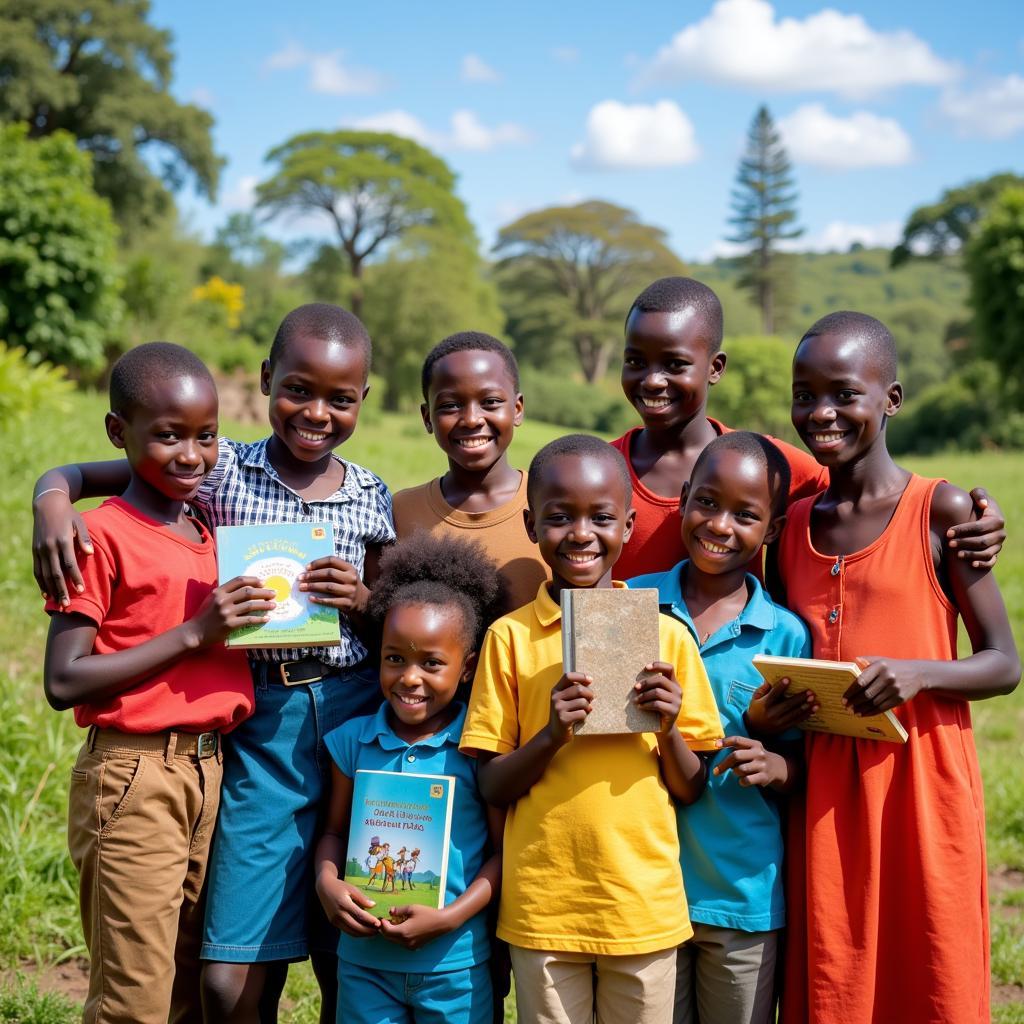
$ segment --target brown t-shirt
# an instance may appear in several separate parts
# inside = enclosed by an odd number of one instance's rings
[[[400,540],[420,528],[434,533],[478,542],[497,563],[510,591],[511,609],[533,602],[541,581],[549,577],[549,571],[526,532],[523,513],[527,505],[526,473],[522,473],[518,491],[512,500],[497,508],[482,512],[464,512],[448,504],[442,494],[439,477],[422,485],[397,492],[393,497],[393,515],[397,535]]]

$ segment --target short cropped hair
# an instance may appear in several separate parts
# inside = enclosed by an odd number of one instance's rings
[[[336,343],[348,348],[359,350],[363,356],[366,376],[370,373],[371,359],[371,340],[366,328],[358,317],[339,306],[326,303],[310,303],[296,308],[286,315],[277,330],[268,356],[271,368],[280,360],[290,344],[298,337],[308,337],[328,343]]]
[[[721,349],[724,327],[723,311],[720,300],[711,288],[691,278],[679,276],[672,276],[658,279],[642,291],[633,302],[626,316],[627,323],[634,311],[644,313],[674,313],[693,308],[705,326],[706,338],[710,356],[716,353]]]
[[[214,380],[209,370],[199,357],[184,347],[168,342],[150,342],[138,346],[123,354],[112,367],[109,384],[109,398],[111,411],[126,418],[139,406],[153,403],[156,383],[185,377],[208,381],[215,390]]]
[[[801,341],[827,334],[854,335],[863,341],[870,354],[872,363],[888,385],[897,379],[898,366],[897,353],[894,338],[886,325],[879,320],[866,314],[853,311],[836,311],[825,316],[814,323],[804,334]]]
[[[502,361],[513,383],[516,394],[520,391],[520,375],[517,361],[511,349],[498,339],[486,333],[473,331],[465,331],[453,334],[445,338],[433,347],[424,360],[421,376],[421,383],[424,401],[429,401],[428,392],[433,369],[437,362],[454,352],[477,351],[495,353]]]
[[[629,470],[625,460],[621,453],[609,443],[595,436],[584,434],[570,434],[556,439],[537,451],[530,464],[528,473],[527,490],[528,505],[533,508],[539,479],[544,470],[553,462],[563,457],[594,457],[605,461],[614,466],[623,482],[627,499],[631,499],[633,490]]]
[[[368,610],[379,631],[389,610],[400,605],[454,606],[459,610],[463,625],[463,638],[468,650],[478,650],[488,625],[507,611],[509,602],[507,586],[496,565],[478,542],[438,537],[420,529],[391,547],[382,555]]]
[[[781,451],[768,439],[760,434],[747,431],[732,431],[716,437],[700,452],[691,472],[691,481],[696,480],[702,468],[717,453],[728,450],[737,452],[752,459],[765,469],[768,481],[771,511],[773,518],[786,514],[791,478],[790,466]]]

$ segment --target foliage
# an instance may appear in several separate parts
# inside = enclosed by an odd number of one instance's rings
[[[641,222],[632,211],[595,199],[572,206],[544,208],[524,216],[500,230],[495,250],[500,257],[499,272],[507,303],[520,309],[515,325],[522,334],[516,336],[517,350],[537,348],[538,333],[551,344],[558,338],[568,339],[588,383],[603,378],[613,349],[621,340],[623,316],[636,294],[657,277],[682,273],[685,267],[666,244],[664,231]]]
[[[245,290],[243,285],[227,282],[218,275],[213,275],[204,284],[195,286],[190,294],[193,302],[208,305],[217,311],[219,317],[231,331],[240,326],[242,312],[245,307]]]
[[[375,370],[384,380],[383,408],[396,411],[405,399],[419,400],[421,363],[428,350],[448,334],[469,329],[495,334],[501,332],[502,320],[493,283],[483,276],[480,259],[474,246],[465,239],[436,228],[412,228],[382,263],[373,265],[367,273],[364,318],[373,340]]]
[[[26,3],[21,0],[0,0],[0,119],[27,121],[33,138],[48,136],[59,130],[69,131],[94,158],[96,190],[111,201],[122,228],[135,228],[168,211],[173,204],[167,189],[178,190],[190,175],[201,194],[214,195],[222,162],[212,149],[212,115],[196,106],[179,103],[171,94],[173,63],[170,32],[148,24],[149,0],[67,0]]]
[[[766,334],[774,333],[777,321],[784,320],[791,296],[792,261],[778,250],[780,242],[798,237],[804,232],[796,226],[796,195],[789,159],[767,107],[762,105],[757,112],[748,134],[746,149],[739,165],[731,200],[732,214],[729,220],[736,231],[729,241],[750,247],[748,253],[738,261],[743,271],[738,283],[755,295],[762,316],[761,331]]]
[[[35,983],[19,978],[15,984],[5,984],[0,987],[0,1024],[76,1024],[81,1015],[67,999],[56,993],[41,993]]]
[[[892,250],[891,265],[896,268],[917,255],[934,258],[959,252],[969,239],[975,227],[995,199],[1008,187],[1024,187],[1024,177],[1009,173],[1001,173],[945,191],[936,203],[921,206],[911,212],[904,227],[901,242]]]
[[[794,443],[798,443],[790,422],[791,386],[791,366],[794,348],[792,343],[779,338],[753,336],[735,337],[729,336],[723,346],[728,356],[726,370],[721,379],[709,392],[709,413],[729,426],[771,434]]]
[[[93,370],[101,365],[105,338],[118,324],[122,311],[115,271],[115,228],[108,204],[92,191],[90,158],[78,150],[72,137],[64,131],[37,141],[28,138],[25,124],[0,127],[0,333],[11,343],[24,346],[31,361],[48,360],[71,367]]]
[[[1024,187],[1007,189],[995,200],[966,247],[965,262],[971,284],[971,301],[974,311],[978,345],[982,353],[992,359],[998,367],[1004,388],[1017,406],[1024,407]]]
[[[569,375],[554,374],[538,368],[524,367],[521,374],[527,415],[543,416],[545,422],[578,431],[619,436],[630,428],[639,425],[636,413],[624,398],[617,382],[608,378],[595,384],[587,384]]]
[[[361,316],[363,293],[360,286],[366,259],[382,254],[388,245],[416,226],[434,226],[467,240],[474,235],[462,203],[454,194],[455,178],[447,164],[430,150],[409,139],[387,133],[350,130],[315,132],[296,135],[269,152],[266,159],[277,166],[273,176],[257,186],[258,206],[273,217],[286,213],[321,214],[334,226],[339,252],[343,254],[354,283],[351,296],[352,311]]]
[[[929,453],[947,450],[976,450],[986,448],[1024,449],[1024,412],[1008,410],[1000,400],[1000,372],[994,364],[979,359],[928,388],[916,399],[910,398],[902,412],[889,423],[889,443],[892,451]]]
[[[23,421],[40,408],[51,407],[58,412],[65,411],[65,399],[72,389],[63,369],[45,364],[30,363],[23,348],[9,348],[0,341],[0,428],[9,429],[18,421]]]

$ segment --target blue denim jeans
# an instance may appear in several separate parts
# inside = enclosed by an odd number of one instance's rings
[[[281,683],[277,663],[252,662],[256,701],[254,715],[224,737],[224,769],[220,812],[210,861],[202,959],[238,963],[303,959],[312,951],[336,952],[338,934],[328,923],[314,892],[313,859],[331,779],[331,761],[322,741],[326,734],[347,720],[375,712],[382,699],[377,669],[362,664],[309,684],[286,686]]]

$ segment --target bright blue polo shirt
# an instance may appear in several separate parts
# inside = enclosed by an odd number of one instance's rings
[[[455,780],[445,906],[461,895],[479,872],[487,857],[488,835],[485,806],[477,791],[476,760],[458,752],[467,707],[459,702],[454,719],[438,733],[413,745],[408,744],[394,733],[388,721],[389,709],[385,703],[375,715],[352,719],[326,735],[325,744],[341,772],[352,779],[357,769],[454,776]],[[418,950],[407,949],[380,937],[358,938],[341,933],[338,950],[339,958],[357,965],[391,971],[422,974],[463,969],[485,961],[491,956],[485,912],[480,912],[459,928],[426,944]]]
[[[709,777],[706,790],[694,804],[676,809],[686,896],[692,921],[749,932],[773,930],[785,925],[782,880],[783,844],[779,811],[771,796],[765,794],[760,787],[741,787],[734,772]],[[798,616],[774,603],[754,576],[746,574],[749,600],[738,618],[722,626],[702,645],[683,598],[682,583],[687,564],[685,559],[666,572],[631,578],[629,587],[658,589],[661,610],[685,624],[697,642],[719,710],[725,735],[748,735],[743,717],[751,696],[763,680],[750,661],[758,654],[809,658],[812,646],[808,629]],[[711,764],[724,760],[731,751],[725,748]]]

